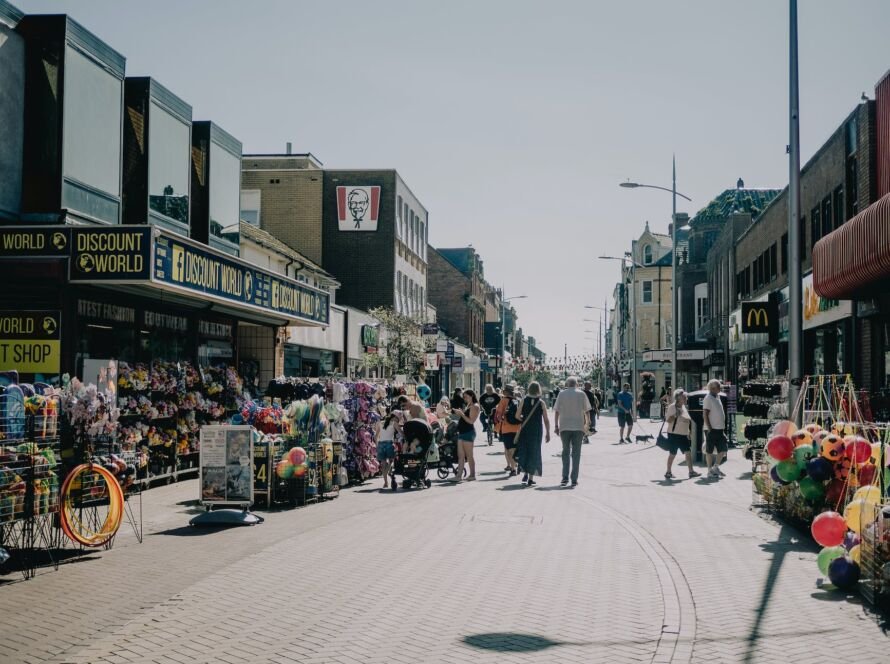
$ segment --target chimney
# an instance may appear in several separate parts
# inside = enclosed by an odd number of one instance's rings
[[[292,153],[292,144],[291,142],[287,142],[286,145],[286,153],[287,155],[291,155]]]

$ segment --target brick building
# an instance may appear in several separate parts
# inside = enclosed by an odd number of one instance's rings
[[[328,170],[311,154],[269,154],[265,155],[245,155],[243,161],[241,211],[242,219],[258,226],[333,274],[341,284],[337,297],[343,304],[363,310],[388,305],[403,314],[422,320],[426,310],[428,213],[395,170]]]
[[[487,285],[484,279],[483,261],[472,247],[458,248],[429,249],[429,300],[436,308],[440,327],[447,334],[456,338],[477,353],[482,353],[486,347],[485,336],[486,306]]]

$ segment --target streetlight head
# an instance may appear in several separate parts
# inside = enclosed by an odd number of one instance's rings
[[[637,188],[641,185],[639,183],[628,181],[624,182],[619,183],[619,186],[625,188]]]

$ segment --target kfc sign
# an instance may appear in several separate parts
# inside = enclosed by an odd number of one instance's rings
[[[376,231],[378,223],[381,186],[337,186],[337,195],[338,226],[340,231]]]

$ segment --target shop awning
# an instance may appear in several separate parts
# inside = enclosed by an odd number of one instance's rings
[[[130,225],[106,227],[70,226],[10,227],[0,229],[0,258],[50,257],[68,260],[70,284],[88,284],[141,295],[153,295],[179,301],[185,306],[194,306],[226,313],[261,324],[327,326],[330,320],[330,299],[328,293],[285,276],[267,271],[243,260],[155,227]]]
[[[890,277],[890,193],[877,201],[816,243],[813,250],[813,282],[816,293],[824,298],[839,299],[850,299],[863,289],[873,286],[880,280]]]

